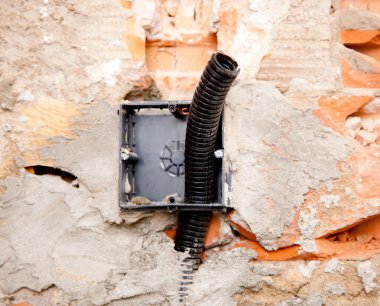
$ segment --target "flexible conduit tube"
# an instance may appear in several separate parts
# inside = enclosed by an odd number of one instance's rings
[[[185,203],[208,204],[213,202],[215,195],[216,178],[215,159],[214,154],[218,129],[226,95],[240,70],[236,61],[222,53],[218,52],[213,54],[204,71],[195,92],[190,108],[186,132],[185,151]],[[178,227],[175,239],[175,250],[182,252],[189,252],[189,256],[182,263],[183,280],[180,290],[180,299],[186,296],[187,285],[192,284],[192,272],[198,269],[200,262],[200,256],[204,246],[205,237],[211,216],[211,211],[191,211],[187,212],[180,212],[178,218]]]

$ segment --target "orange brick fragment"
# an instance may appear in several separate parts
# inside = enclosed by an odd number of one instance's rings
[[[219,20],[219,26],[218,37],[220,37],[218,44],[218,49],[223,50],[229,50],[236,35],[238,26],[238,20],[239,16],[238,11],[234,8],[227,8],[221,7]]]
[[[380,157],[376,149],[368,149],[361,152],[354,153],[351,157],[351,161],[354,168],[355,174],[354,178],[355,184],[355,191],[357,195],[364,199],[380,198]]]
[[[380,30],[342,30],[340,34],[341,42],[346,45],[347,44],[362,44],[367,43],[372,41],[375,43],[379,43],[379,39],[380,38],[376,37],[380,35]]]
[[[145,37],[143,37],[136,32],[135,18],[133,16],[126,19],[126,31],[124,34],[124,40],[127,45],[129,52],[131,53],[132,59],[137,60],[144,60],[145,58]]]
[[[256,241],[256,236],[251,232],[249,227],[248,226],[242,219],[238,213],[234,210],[233,210],[227,214],[227,222],[236,230],[243,236],[250,240]]]
[[[328,126],[334,130],[342,134],[346,134],[345,127],[345,122],[347,117],[358,110],[361,107],[372,100],[373,98],[369,96],[340,96],[336,97],[321,97],[318,102],[319,108],[313,112],[313,115],[317,117],[322,123]]]
[[[209,225],[205,240],[205,247],[209,246],[213,244],[218,240],[220,236],[221,224],[219,217],[217,215],[213,214],[213,216],[209,224]]]
[[[318,256],[318,258],[323,259],[337,258],[338,259],[348,259],[352,260],[354,259],[361,260],[369,258],[374,255],[380,253],[380,240],[374,240],[370,243],[363,243],[356,241],[348,241],[344,242],[330,241],[324,238],[315,240],[316,244]]]
[[[122,7],[127,9],[131,9],[132,7],[132,1],[130,0],[119,0]]]
[[[232,241],[233,237],[233,235],[230,226],[226,223],[224,219],[224,215],[217,213],[213,213],[213,216],[210,222],[206,236],[205,241],[205,249],[210,248],[226,244]]]
[[[341,59],[341,74],[343,85],[350,88],[380,88],[380,73],[372,73],[355,70],[348,64],[345,60]]]
[[[173,239],[174,239],[176,234],[176,230],[175,228],[171,228],[164,231],[164,232],[168,238]]]

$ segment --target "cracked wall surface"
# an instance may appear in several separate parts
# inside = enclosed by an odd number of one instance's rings
[[[177,215],[168,213],[120,213],[117,198],[119,120],[117,111],[121,100],[190,99],[205,64],[212,51],[221,50],[233,56],[241,66],[241,72],[226,100],[225,117],[225,166],[231,172],[230,185],[225,192],[234,209],[225,214],[214,213],[207,236],[203,261],[189,290],[187,305],[380,305],[380,191],[380,90],[380,10],[376,0],[288,0],[284,1],[250,0],[182,0],[106,1],[17,0],[0,2],[0,305],[177,305],[181,276],[179,263],[184,257],[173,250]]]

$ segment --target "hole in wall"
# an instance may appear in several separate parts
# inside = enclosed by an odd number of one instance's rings
[[[343,30],[341,33],[341,41],[343,45],[347,48],[343,53],[344,57],[352,67],[356,70],[365,72],[370,73],[380,73],[380,31],[376,30]]]
[[[133,101],[155,100],[159,100],[163,97],[155,82],[152,78],[148,76],[149,77],[143,77],[142,80],[133,86],[132,89],[127,92],[124,97],[124,100]]]
[[[380,35],[378,35],[371,38],[366,41],[365,40],[361,42],[355,43],[345,43],[344,46],[355,51],[366,55],[378,61],[380,61]]]
[[[380,215],[375,217],[370,217],[350,228],[330,235],[326,237],[329,241],[338,242],[357,242],[365,244],[375,241],[380,241]]]
[[[79,184],[77,181],[77,177],[74,175],[61,169],[47,166],[39,165],[33,165],[35,166],[31,166],[25,167],[25,170],[29,173],[37,175],[49,175],[58,176],[64,181],[70,184],[75,188],[79,188]]]

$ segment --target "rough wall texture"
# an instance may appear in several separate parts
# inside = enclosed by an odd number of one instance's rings
[[[204,261],[196,275],[186,304],[195,305],[379,305],[380,265],[380,72],[380,7],[377,0],[287,0],[283,1],[265,0],[176,1],[172,0],[116,1],[7,0],[0,3],[0,221],[0,304],[16,305],[176,305],[178,296],[180,255],[174,251],[172,237],[175,230],[175,214],[120,214],[117,201],[118,137],[118,105],[122,99],[189,99],[209,55],[217,48],[233,55],[241,67],[241,73],[226,101],[225,122],[225,163],[231,171],[231,189],[226,191],[235,209],[226,216],[215,214],[208,233]]]

